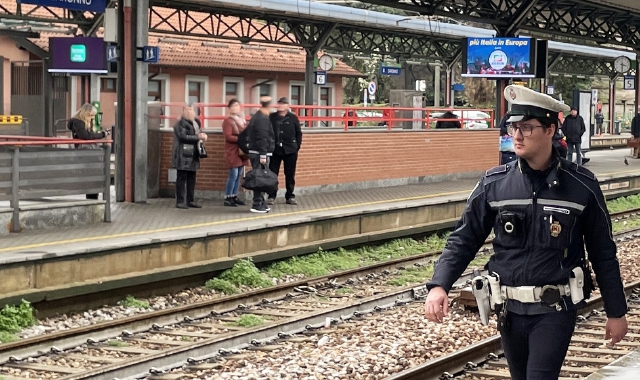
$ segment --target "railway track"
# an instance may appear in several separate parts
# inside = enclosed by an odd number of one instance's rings
[[[629,332],[624,340],[613,347],[606,346],[604,339],[605,323],[606,317],[601,308],[601,300],[600,296],[590,299],[586,307],[580,311],[577,324],[559,380],[567,380],[579,378],[584,378],[617,359],[640,347],[640,280],[625,285],[625,291],[629,295],[628,302],[630,311],[627,317],[629,325]],[[474,380],[487,379],[510,379],[506,360],[503,356],[499,334],[469,346],[464,349],[391,376],[386,380],[427,380],[462,379]]]
[[[82,328],[49,334],[0,345],[0,376],[7,380],[32,378],[76,380],[81,379],[107,379],[143,376],[152,368],[167,370],[178,363],[192,363],[203,366],[200,359],[217,352],[226,357],[242,354],[230,350],[231,346],[258,350],[274,349],[271,344],[263,344],[261,340],[276,336],[287,338],[292,334],[302,334],[292,339],[310,339],[304,335],[316,335],[333,326],[349,326],[349,322],[365,315],[382,311],[399,306],[409,305],[424,295],[422,286],[394,288],[383,284],[403,269],[417,265],[427,265],[438,252],[423,254],[333,274],[319,278],[301,280],[296,282],[205,302],[153,312]],[[255,327],[246,327],[240,321],[249,317],[262,318],[265,323]],[[620,242],[640,235],[639,229],[616,235]],[[611,216],[620,219],[639,214],[639,208]],[[160,372],[155,378],[172,378]]]

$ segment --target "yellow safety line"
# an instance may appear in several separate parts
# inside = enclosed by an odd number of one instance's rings
[[[472,188],[468,190],[464,190],[435,194],[393,199],[352,204],[307,210],[303,210],[278,214],[274,214],[234,219],[200,223],[188,225],[169,227],[151,230],[139,231],[107,235],[96,236],[64,240],[40,243],[9,247],[0,249],[0,253],[57,245],[85,242],[106,239],[110,239],[157,233],[212,226],[229,223],[277,217],[341,209],[352,207],[365,206],[393,202],[398,202],[439,197],[467,193],[471,192]]]

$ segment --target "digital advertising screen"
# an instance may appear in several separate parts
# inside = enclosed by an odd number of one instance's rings
[[[529,38],[467,38],[466,47],[463,52],[463,66],[462,77],[497,78],[534,78],[536,75],[535,65],[536,61],[536,40]]]
[[[105,56],[106,47],[104,40],[100,37],[53,37],[49,39],[49,49],[51,60],[51,67],[48,72],[76,74],[101,73],[108,73]]]

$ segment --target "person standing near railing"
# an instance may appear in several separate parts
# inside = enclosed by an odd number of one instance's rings
[[[200,163],[197,144],[200,140],[207,141],[207,135],[200,131],[198,124],[196,121],[194,109],[190,106],[183,107],[183,114],[181,118],[174,126],[174,138],[172,160],[172,167],[177,169],[176,188],[176,208],[182,209],[195,208],[201,208],[201,206],[195,202],[195,194],[196,171],[200,168]],[[185,195],[185,184],[186,186],[186,198]]]
[[[87,140],[97,140],[105,138],[109,133],[106,129],[97,133],[94,129],[94,121],[97,110],[91,103],[84,103],[76,113],[69,121],[67,127],[72,132],[72,136],[74,139]],[[75,149],[96,149],[99,147],[95,144],[75,144]],[[86,194],[86,199],[98,199],[98,194]]]
[[[289,110],[289,102],[287,98],[283,97],[278,100],[277,111],[270,114],[269,118],[274,131],[275,141],[275,146],[269,167],[271,171],[277,174],[279,173],[281,163],[284,163],[284,170],[286,186],[285,200],[288,205],[298,205],[294,194],[296,165],[298,157],[298,152],[301,146],[302,134],[300,122],[297,116]],[[277,193],[277,189],[268,195],[267,205],[274,205]]]
[[[247,124],[243,114],[241,114],[241,104],[235,99],[231,99],[228,104],[229,116],[223,121],[222,128],[225,141],[225,159],[229,172],[226,184],[224,206],[235,207],[239,205],[245,205],[245,202],[238,198],[238,193],[245,166],[249,164],[248,156],[242,156],[237,143],[239,134],[245,129]]]

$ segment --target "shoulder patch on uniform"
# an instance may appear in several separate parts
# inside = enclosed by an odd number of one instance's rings
[[[597,180],[595,174],[590,171],[582,166],[580,166],[575,163],[571,163],[571,169],[572,169],[578,173],[592,180]]]
[[[505,164],[493,168],[486,171],[485,176],[487,177],[498,174],[505,173],[508,171],[510,166],[506,164]]]

